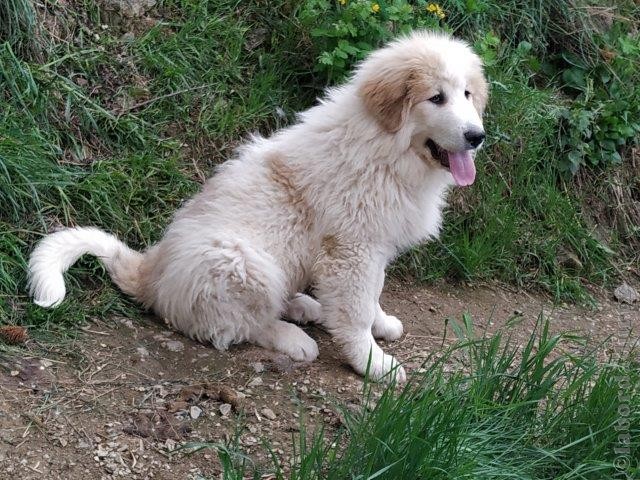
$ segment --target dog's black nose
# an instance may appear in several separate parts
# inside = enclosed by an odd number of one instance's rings
[[[484,131],[478,130],[471,130],[464,133],[465,138],[472,148],[476,148],[482,143],[486,136]]]

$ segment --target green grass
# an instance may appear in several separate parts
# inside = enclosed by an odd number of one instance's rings
[[[358,414],[344,408],[345,426],[331,433],[321,428],[314,433],[303,431],[294,441],[301,459],[290,469],[278,464],[255,466],[232,442],[227,445],[194,444],[186,448],[218,448],[227,479],[260,478],[261,473],[272,472],[279,479],[303,480],[362,479],[474,479],[564,480],[575,479],[635,478],[640,472],[638,467],[640,440],[640,396],[636,356],[630,354],[618,361],[601,362],[580,338],[550,334],[548,322],[540,318],[536,329],[523,345],[510,338],[508,328],[493,335],[474,334],[470,317],[464,316],[458,327],[459,340],[450,348],[426,361],[423,372],[415,375],[400,391],[393,385],[385,389],[371,411],[364,409]],[[614,464],[624,434],[630,435],[630,466],[620,475]],[[372,395],[371,385],[365,385],[362,404]]]
[[[39,32],[37,25],[37,18],[33,6],[29,0],[6,0],[0,4],[0,41],[7,41],[13,45],[20,52],[27,54],[35,55],[40,47],[36,39],[41,40],[36,36]]]
[[[185,1],[162,2],[159,8],[166,19],[130,41],[121,39],[119,31],[103,30],[89,19],[97,16],[90,1],[86,10],[73,11],[57,5],[58,14],[67,18],[70,26],[86,22],[86,29],[69,30],[69,37],[51,43],[42,62],[17,49],[19,42],[8,38],[0,47],[0,228],[2,232],[0,255],[0,323],[23,323],[43,330],[55,328],[60,332],[83,321],[90,315],[112,313],[114,308],[128,308],[128,302],[111,287],[102,268],[94,260],[82,261],[67,278],[71,285],[67,308],[49,312],[31,306],[25,294],[25,269],[29,251],[36,240],[54,225],[97,225],[107,229],[138,249],[157,241],[175,210],[198,189],[198,183],[210,174],[213,166],[228,157],[237,143],[252,130],[270,131],[287,121],[276,112],[277,107],[290,118],[315,89],[297,92],[297,82],[306,78],[291,65],[302,65],[295,39],[288,33],[296,25],[287,22],[287,8],[284,3],[267,10],[234,2]],[[264,33],[263,45],[248,49],[245,37],[255,24],[273,29]]]

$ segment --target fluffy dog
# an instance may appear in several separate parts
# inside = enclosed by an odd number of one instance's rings
[[[475,177],[474,155],[485,136],[481,118],[489,94],[480,60],[465,43],[441,34],[417,32],[370,54],[344,86],[330,90],[320,104],[300,114],[298,123],[267,138],[255,137],[239,149],[236,156],[222,165],[199,193],[178,211],[161,241],[143,253],[135,252],[111,235],[94,228],[70,228],[46,236],[35,248],[29,263],[30,291],[39,306],[57,306],[65,296],[63,273],[85,252],[101,258],[116,285],[188,336],[221,349],[245,341],[283,352],[298,361],[313,361],[318,355],[317,343],[295,324],[283,320],[320,323],[335,339],[351,366],[362,375],[367,369],[376,380],[394,371],[400,381],[406,374],[393,357],[384,353],[374,339],[395,340],[404,333],[399,319],[385,313],[379,304],[386,266],[400,251],[438,234],[447,188],[473,184]],[[302,293],[311,286],[316,299]]]

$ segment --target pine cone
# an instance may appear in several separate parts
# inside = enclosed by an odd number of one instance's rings
[[[4,340],[7,344],[21,344],[25,342],[29,337],[27,330],[23,326],[8,325],[6,326],[0,326],[0,339]]]

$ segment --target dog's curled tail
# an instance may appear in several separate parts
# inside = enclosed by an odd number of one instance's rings
[[[121,290],[130,295],[137,296],[139,288],[139,267],[143,258],[142,254],[131,249],[112,235],[96,228],[73,228],[62,230],[46,236],[37,245],[30,257],[28,278],[29,290],[36,304],[45,307],[54,307],[62,302],[66,292],[63,275],[81,256],[88,253],[97,256],[105,265],[112,279]]]

